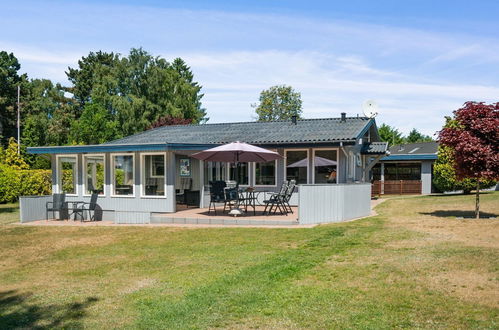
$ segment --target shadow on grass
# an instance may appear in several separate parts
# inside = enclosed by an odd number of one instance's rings
[[[475,218],[475,213],[474,211],[452,210],[435,210],[437,211],[429,212],[419,212],[419,214],[424,215],[428,215],[438,217],[456,217],[471,218]],[[480,212],[480,218],[485,218],[498,217],[498,215],[490,213],[484,212]]]
[[[1,207],[1,204],[0,206],[0,214],[3,213],[12,213],[17,211],[18,209],[19,208],[13,207]]]
[[[449,193],[443,194],[445,193],[437,194],[425,195],[422,197],[432,198],[434,197],[439,198],[444,197],[448,197],[465,196],[474,197],[477,195],[476,194],[473,190],[472,192],[468,194],[460,193]],[[480,196],[489,195],[494,194],[494,191],[481,191],[480,194]]]
[[[0,292],[0,322],[1,328],[7,329],[18,328],[40,329],[45,328],[82,328],[81,320],[86,314],[85,309],[98,300],[96,297],[89,297],[82,302],[76,302],[56,305],[56,304],[39,305],[26,302],[31,294],[21,294],[14,290]]]

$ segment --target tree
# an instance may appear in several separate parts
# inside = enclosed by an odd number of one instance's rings
[[[92,52],[78,62],[78,68],[69,68],[67,72],[68,78],[74,85],[67,90],[74,94],[78,107],[78,111],[75,115],[76,121],[82,116],[87,104],[97,104],[108,112],[107,120],[114,121],[117,128],[115,136],[107,138],[113,139],[143,131],[161,117],[168,115],[177,118],[191,119],[196,124],[205,118],[206,113],[201,104],[201,87],[198,83],[193,81],[194,77],[190,69],[183,60],[177,59],[171,64],[161,57],[154,57],[141,48],[130,50],[129,56],[122,56],[114,53]]]
[[[71,142],[78,144],[101,144],[117,136],[117,123],[114,121],[109,119],[109,115],[105,108],[101,105],[88,103],[86,104],[83,112],[79,119],[72,122],[69,138]]]
[[[439,141],[441,145],[448,147],[452,156],[454,168],[458,179],[461,180],[466,178],[475,180],[476,184],[476,198],[475,213],[477,220],[479,217],[479,201],[480,183],[484,180],[495,180],[499,179],[499,103],[487,105],[482,102],[466,102],[463,107],[454,112],[454,118],[448,118],[445,126],[439,133]]]
[[[404,143],[404,139],[401,133],[395,128],[383,123],[379,128],[378,130],[380,137],[381,141],[388,142],[389,146],[397,145],[400,144]]]
[[[165,117],[160,117],[156,122],[152,123],[149,127],[149,129],[151,129],[164,126],[181,125],[187,125],[191,124],[193,120],[191,119],[177,118],[169,116],[163,116]]]
[[[476,180],[468,178],[458,179],[455,169],[452,148],[441,145],[438,149],[438,157],[434,164],[433,171],[433,182],[436,188],[441,191],[455,191],[462,190],[464,194],[469,194],[472,190],[476,188]],[[493,185],[495,181],[485,180],[481,182],[482,187],[489,187]]]
[[[256,113],[259,121],[288,120],[295,116],[300,119],[302,112],[302,106],[301,95],[299,92],[295,92],[291,86],[281,85],[273,86],[266,90],[263,90],[260,94],[259,101],[259,105],[253,104],[252,107],[256,108]]]
[[[22,157],[18,153],[18,145],[14,138],[13,137],[9,138],[7,149],[4,150],[0,149],[0,163],[8,166],[16,170],[21,170],[28,169],[29,167]]]
[[[421,133],[416,129],[414,127],[410,132],[408,136],[405,138],[405,142],[408,143],[426,142],[430,142],[434,140],[429,136]]]
[[[16,129],[16,122],[17,116],[16,112],[17,94],[17,86],[22,85],[26,82],[27,76],[24,74],[19,76],[20,65],[13,53],[8,53],[4,51],[0,51],[0,145],[3,144],[11,137],[17,136]]]

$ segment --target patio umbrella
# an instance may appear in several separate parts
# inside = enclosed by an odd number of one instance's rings
[[[192,155],[194,158],[205,161],[226,162],[233,162],[236,164],[235,171],[235,177],[237,180],[239,171],[238,164],[240,162],[265,162],[283,158],[278,153],[255,146],[242,142],[238,141],[216,147],[199,152]],[[242,210],[237,207],[230,212],[235,215],[242,214]]]
[[[194,154],[191,156],[199,160],[221,162],[232,162],[236,163],[241,162],[265,162],[283,158],[278,153],[255,146],[247,143],[237,141],[209,149]]]
[[[315,157],[314,158],[314,166],[318,167],[321,166],[336,166],[338,162],[321,157],[317,156]],[[300,160],[287,166],[289,168],[303,167],[307,167],[308,165],[308,157],[304,159]]]

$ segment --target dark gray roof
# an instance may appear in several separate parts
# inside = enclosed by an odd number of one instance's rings
[[[290,121],[252,122],[226,123],[193,125],[165,126],[106,143],[115,145],[126,144],[176,143],[181,144],[221,144],[238,141],[254,144],[315,143],[320,142],[332,142],[354,140],[364,133],[375,121],[368,118],[360,117],[351,117],[342,122],[340,118],[310,119],[297,120],[296,125]]]
[[[413,143],[396,145],[392,146],[389,150],[391,155],[403,155],[408,154],[408,155],[431,154],[436,154],[438,149],[438,142],[421,142],[419,143]]]
[[[369,143],[364,143],[361,149],[361,153],[364,154],[385,154],[388,148],[388,143],[386,142],[371,142]]]

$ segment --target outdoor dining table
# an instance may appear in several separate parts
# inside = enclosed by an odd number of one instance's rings
[[[71,202],[66,202],[67,204],[67,208],[66,206],[67,214],[66,212],[67,218],[66,220],[70,220],[70,219],[73,214],[74,217],[75,222],[76,220],[77,215],[80,215],[81,219],[83,219],[83,211],[81,207],[78,205],[84,204],[84,202],[82,201],[69,201]],[[71,206],[71,207],[69,206],[70,204]]]
[[[246,213],[248,211],[248,207],[251,207],[253,210],[253,215],[256,215],[256,211],[257,193],[254,189],[248,189],[250,188],[240,191],[240,198],[243,202],[243,204]]]

